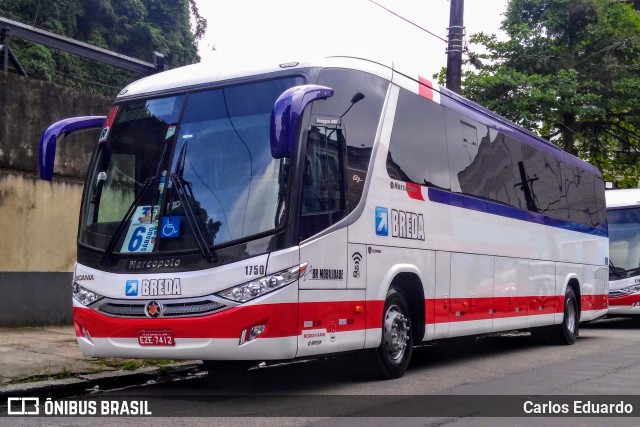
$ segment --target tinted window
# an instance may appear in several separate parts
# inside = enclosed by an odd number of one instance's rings
[[[461,192],[507,204],[516,207],[526,209],[526,199],[519,183],[521,182],[518,165],[522,160],[520,145],[516,140],[483,126],[486,132],[480,140],[476,156],[468,167],[459,172],[457,176]],[[464,122],[460,122],[463,130],[469,126]],[[468,144],[463,140],[460,144]]]
[[[523,152],[524,162],[521,168],[526,179],[526,187],[522,187],[526,195],[528,190],[530,198],[526,199],[529,210],[550,216],[558,219],[569,220],[568,215],[566,193],[567,182],[566,181],[566,172],[563,174],[560,162],[552,155],[523,144],[522,146]]]
[[[303,178],[303,195],[301,209],[302,215],[327,213],[344,210],[343,194],[341,181],[342,171],[342,153],[339,141],[341,130],[314,126],[308,132],[306,153]]]
[[[374,75],[358,71],[341,69],[324,69],[320,74],[317,83],[334,89],[334,95],[328,99],[314,102],[312,108],[312,115],[317,118],[326,117],[340,118],[343,135],[346,145],[346,153],[348,196],[348,207],[349,211],[353,210],[361,199],[372,149],[375,139],[388,86],[388,81]],[[360,100],[360,95],[365,95]]]
[[[387,160],[387,170],[391,178],[403,181],[449,189],[450,185],[449,174],[449,166],[443,110],[442,106],[401,88],[399,96]]]

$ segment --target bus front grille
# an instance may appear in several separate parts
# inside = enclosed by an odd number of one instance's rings
[[[174,300],[158,300],[161,306],[161,313],[159,317],[168,318],[190,317],[210,314],[220,310],[227,306],[209,297],[204,297]],[[152,300],[145,301],[145,300],[130,301],[116,300],[106,298],[99,301],[91,307],[95,310],[103,314],[113,317],[138,318],[143,318],[148,317],[146,313],[146,307]]]

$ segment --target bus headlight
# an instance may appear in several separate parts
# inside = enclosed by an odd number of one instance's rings
[[[301,277],[306,272],[307,262],[298,266],[287,269],[262,278],[257,279],[250,282],[233,287],[217,293],[218,296],[237,302],[243,303],[259,297],[279,289],[292,283]]]
[[[102,298],[102,295],[95,292],[89,290],[81,286],[77,283],[74,283],[72,291],[74,297],[81,305],[87,306]]]

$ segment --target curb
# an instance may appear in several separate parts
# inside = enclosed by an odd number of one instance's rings
[[[11,384],[0,386],[0,398],[13,397],[26,397],[48,395],[69,395],[77,393],[88,394],[96,394],[111,389],[144,384],[153,381],[166,381],[168,377],[178,376],[199,373],[202,364],[194,362],[183,362],[161,367],[152,367],[142,368],[132,371],[107,371],[90,374],[81,374],[72,378],[48,380],[29,383]]]

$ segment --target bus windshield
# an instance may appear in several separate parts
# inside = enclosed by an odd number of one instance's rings
[[[103,130],[97,152],[92,162],[84,196],[79,238],[80,243],[93,248],[123,253],[171,252],[198,249],[198,234],[207,247],[221,245],[271,231],[283,225],[286,189],[287,159],[273,159],[270,152],[269,119],[275,99],[287,89],[303,83],[302,77],[291,77],[158,98],[128,101],[115,106],[113,123]]]
[[[640,209],[636,207],[631,208],[611,209],[607,210],[608,220],[608,225],[610,244],[611,278],[613,280],[634,276],[640,274]]]

